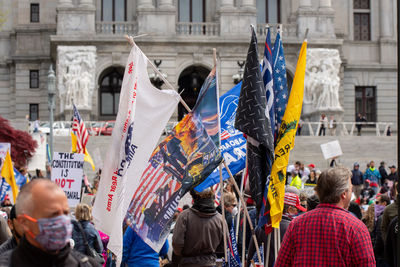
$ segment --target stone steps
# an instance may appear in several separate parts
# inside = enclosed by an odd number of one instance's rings
[[[379,162],[383,160],[387,163],[387,167],[393,164],[397,166],[397,137],[393,136],[389,137],[385,136],[378,137],[374,136],[338,136],[334,137],[330,136],[321,137],[315,136],[297,136],[295,140],[295,146],[290,155],[290,164],[298,160],[303,162],[307,165],[311,163],[315,164],[320,169],[328,168],[329,162],[324,159],[319,145],[335,140],[339,140],[343,154],[338,160],[339,164],[352,168],[355,161],[359,162],[361,170],[364,170],[367,162],[374,160],[379,167]],[[88,149],[94,160],[97,156],[95,151],[98,147],[99,155],[103,161],[108,159],[107,152],[112,138],[108,136],[90,136],[88,143]],[[54,151],[61,152],[67,152],[71,151],[71,144],[70,137],[64,137],[56,136],[54,139]],[[88,164],[85,164],[85,170],[90,179],[95,175]]]

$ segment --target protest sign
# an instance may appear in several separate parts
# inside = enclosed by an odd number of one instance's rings
[[[330,159],[335,157],[340,156],[343,154],[338,140],[334,140],[336,141],[332,141],[324,144],[322,144],[320,146],[325,160]]]
[[[11,154],[11,144],[9,143],[0,143],[0,159],[4,160],[4,159],[6,156],[7,151],[9,150]],[[3,161],[1,161],[0,164],[0,169],[1,169]]]
[[[68,203],[70,207],[75,207],[80,201],[81,190],[83,173],[83,168],[84,154],[69,153],[61,152],[54,152],[53,156],[53,160],[51,165],[52,169],[51,174],[51,180],[58,184],[65,193],[68,199]]]

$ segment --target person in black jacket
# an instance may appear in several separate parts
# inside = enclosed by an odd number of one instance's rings
[[[399,255],[397,255],[397,235],[399,234],[398,217],[395,217],[390,223],[388,229],[385,245],[385,259],[386,263],[393,267],[398,266],[397,264]]]
[[[385,162],[383,161],[381,162],[380,163],[379,172],[381,176],[382,177],[380,181],[382,181],[382,185],[383,183],[388,177],[387,170],[386,172],[385,166]]]
[[[286,192],[284,198],[284,205],[282,219],[279,226],[280,232],[280,237],[282,241],[290,223],[294,217],[298,215],[299,211],[304,212],[308,211],[300,205],[300,201],[299,197],[295,194]],[[264,242],[264,252],[265,258],[267,254],[266,252],[268,239],[268,235],[265,231],[266,227],[257,227],[256,231],[256,235],[259,245]],[[274,262],[274,253],[272,253],[274,250],[274,236],[272,233],[268,233],[271,234],[270,245],[270,251],[268,263],[268,267],[272,267]],[[247,266],[251,266],[249,261],[252,260],[254,256],[256,251],[255,247],[254,242],[250,242],[248,253],[247,262]]]
[[[352,172],[352,176],[351,180],[353,187],[353,191],[357,199],[360,197],[361,191],[363,187],[363,174],[359,169],[359,164],[356,162],[355,161],[354,166]]]
[[[83,230],[84,230],[85,234],[88,244],[91,248],[95,249],[97,253],[101,253],[103,249],[102,241],[98,232],[90,221],[92,216],[91,215],[91,211],[90,207],[86,204],[81,203],[77,205],[75,211],[75,215],[76,221],[73,221],[73,227],[72,238],[75,242],[74,249],[78,251],[83,254],[87,254],[86,247],[84,241],[83,235],[78,224],[81,224]]]
[[[4,243],[0,246],[0,255],[9,250],[16,248],[22,236],[23,231],[17,221],[16,216],[15,205],[13,205],[10,211],[10,216],[8,220],[8,225],[11,231],[12,235],[12,237],[10,238]]]
[[[394,182],[395,181],[397,181],[398,175],[397,176],[396,166],[393,165],[389,167],[390,171],[389,175],[388,175],[387,179]]]

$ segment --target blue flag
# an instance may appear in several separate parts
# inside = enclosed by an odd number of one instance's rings
[[[219,101],[220,105],[221,143],[220,150],[232,174],[235,174],[244,169],[246,156],[246,140],[243,136],[243,133],[234,128],[234,124],[236,113],[242,82],[237,85],[220,97]],[[200,192],[209,187],[219,183],[219,171],[217,168],[207,179],[194,189],[199,192]],[[229,174],[223,167],[222,174],[224,180],[229,178]]]
[[[234,227],[234,221],[232,217],[232,222],[230,230],[229,228],[229,233],[228,248],[227,259],[223,262],[223,266],[236,267],[241,267],[242,265],[240,259],[236,241]]]
[[[270,117],[270,122],[273,135],[275,131],[275,118],[274,95],[274,81],[273,77],[272,56],[270,34],[270,30],[268,27],[267,34],[265,44],[264,55],[262,67],[262,74],[264,86],[266,91],[267,103],[267,108],[268,114],[265,114]]]
[[[286,74],[286,67],[283,47],[280,32],[278,31],[275,42],[272,52],[273,56],[273,77],[274,95],[275,103],[274,101],[275,109],[275,133],[277,133],[281,123],[286,107],[288,99],[288,94]]]
[[[19,188],[25,184],[26,184],[27,180],[28,179],[24,176],[14,168],[14,175],[16,182],[16,183]]]
[[[0,201],[3,201],[5,197],[6,196],[8,191],[12,189],[11,188],[10,185],[6,182],[4,178],[1,178],[0,195]]]

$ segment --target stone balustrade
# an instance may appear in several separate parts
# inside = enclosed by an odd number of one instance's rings
[[[198,35],[215,36],[219,36],[219,23],[213,23],[207,22],[203,23],[199,22],[178,22],[176,25],[176,33],[179,35]]]
[[[282,33],[283,37],[296,37],[297,39],[297,25],[295,24],[283,24],[282,27]],[[257,35],[260,36],[266,36],[266,26],[267,24],[257,24]],[[272,39],[275,35],[276,37],[277,29],[277,24],[268,24],[270,26],[271,32],[271,37]]]
[[[137,24],[134,22],[128,21],[130,22],[121,21],[123,22],[111,22],[100,21],[96,22],[96,32],[97,34],[110,35],[126,35],[124,34],[132,35],[137,33]]]

